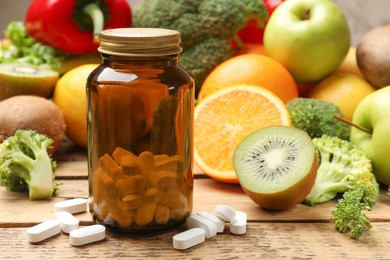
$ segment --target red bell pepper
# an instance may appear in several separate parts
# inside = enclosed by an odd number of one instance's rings
[[[127,0],[33,0],[28,8],[25,19],[25,23],[26,29],[30,36],[43,43],[72,54],[81,54],[97,52],[98,44],[96,37],[103,29],[126,27],[130,27],[132,21],[130,5]]]
[[[256,20],[249,20],[247,23],[246,27],[245,27],[237,32],[237,35],[240,39],[242,44],[263,44],[263,37],[264,31],[267,21],[265,23],[263,28],[258,27],[258,21]],[[279,4],[280,4],[285,0],[263,0],[265,6],[268,13],[269,18],[273,12]],[[238,47],[236,43],[233,40],[232,45],[233,49],[236,49]]]

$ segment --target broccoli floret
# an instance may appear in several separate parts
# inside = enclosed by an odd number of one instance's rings
[[[343,233],[348,232],[350,237],[354,239],[359,237],[371,228],[372,226],[369,219],[362,211],[365,210],[371,210],[370,206],[363,202],[361,202],[365,194],[364,189],[358,189],[354,190],[351,190],[344,193],[343,198],[338,201],[336,208],[332,213],[332,220],[335,224],[338,231]]]
[[[24,191],[28,190],[30,200],[46,199],[51,198],[57,187],[55,180],[55,172],[56,164],[47,153],[47,149],[51,146],[52,140],[46,136],[38,133],[32,130],[18,130],[14,135],[7,138],[0,145],[0,185],[5,187],[9,190],[14,191]]]
[[[351,128],[349,124],[343,122],[335,118],[334,116],[344,117],[339,107],[332,103],[318,99],[308,98],[295,98],[287,103],[287,108],[290,114],[291,121],[293,126],[307,132],[311,138],[321,137],[324,134],[338,137],[344,140],[349,140]]]
[[[367,157],[364,151],[360,148],[348,141],[334,137],[323,135],[322,137],[312,139],[320,159],[320,164],[317,171],[317,176],[313,187],[305,199],[305,203],[309,205],[313,205],[325,202],[335,198],[338,193],[342,193],[350,190],[363,189],[364,193],[362,197],[362,202],[372,207],[379,197],[379,185],[372,171],[372,166],[371,162]]]
[[[157,27],[178,30],[181,34],[183,51],[180,58],[180,64],[194,77],[196,88],[196,97],[206,77],[217,65],[233,56],[233,50],[230,45],[231,40],[234,38],[239,29],[244,28],[248,20],[255,19],[259,21],[260,26],[268,17],[263,1],[255,0],[244,0],[240,1],[232,0],[143,0],[133,11],[133,27]]]

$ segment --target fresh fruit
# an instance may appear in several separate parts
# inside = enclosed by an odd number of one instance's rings
[[[390,72],[389,74],[390,66],[390,25],[386,25],[375,28],[365,34],[360,41],[357,47],[356,57],[358,65],[361,71],[365,77],[373,86],[377,88],[381,88],[390,85]]]
[[[296,84],[290,73],[281,64],[269,57],[258,54],[244,54],[229,59],[217,66],[207,77],[202,86],[199,93],[198,99],[201,100],[213,92],[232,85],[245,84],[255,85],[267,88],[274,93],[286,103],[292,99],[298,97],[298,92]]]
[[[257,54],[266,55],[263,44],[243,44],[238,50],[234,52],[234,56],[235,56],[252,53],[253,54]]]
[[[262,208],[282,210],[291,208],[304,200],[314,184],[318,165],[318,160],[314,146],[309,135],[305,132],[296,128],[284,126],[268,126],[253,132],[245,138],[240,143],[234,153],[233,162],[234,168],[242,188],[249,197]]]
[[[238,183],[237,177],[233,169],[232,160],[234,151],[243,138],[252,132],[262,127],[270,125],[284,125],[291,126],[289,114],[283,102],[275,94],[264,88],[252,85],[235,85],[228,88],[222,89],[211,94],[199,102],[194,111],[194,162],[209,176],[217,180],[228,183]]]
[[[336,73],[329,76],[318,83],[310,92],[308,96],[311,98],[321,99],[335,104],[339,107],[345,118],[350,121],[352,120],[353,114],[357,106],[364,97],[371,93],[376,89],[365,80],[353,74]]]
[[[19,95],[4,100],[0,102],[0,142],[1,142],[8,137],[14,135],[18,129],[29,130],[34,130],[41,134],[43,134],[53,140],[52,147],[48,151],[49,154],[53,154],[60,146],[64,138],[66,126],[64,118],[56,105],[50,100],[42,97],[29,95]]]
[[[44,97],[48,98],[52,95],[55,85],[59,78],[59,74],[47,67],[41,66],[24,65],[13,63],[2,63],[0,66],[0,100],[3,100],[13,96],[20,95],[35,95]]]
[[[343,13],[340,9],[333,1],[325,0],[290,0],[284,2],[278,6],[269,20],[264,35],[264,44],[267,55],[278,61],[289,70],[297,82],[314,82],[319,80],[335,71],[343,61],[350,47],[350,33],[347,21]]]
[[[387,86],[372,93],[367,96],[360,102],[355,111],[352,122],[356,125],[367,129],[369,133],[366,132],[352,126],[350,141],[363,149],[367,154],[368,158],[372,160],[373,171],[378,181],[386,185],[390,185],[390,162],[389,158],[390,150],[390,140],[389,136],[390,130],[390,86]]]
[[[55,71],[57,71],[62,75],[74,68],[87,64],[96,64],[100,63],[102,59],[100,55],[95,53],[93,54],[88,54],[73,56],[69,58],[64,60],[60,67]]]
[[[360,77],[364,79],[364,76],[359,68],[358,64],[357,63],[356,51],[356,47],[350,46],[349,50],[346,56],[343,61],[339,67],[336,72],[343,73],[353,74]]]
[[[66,132],[67,137],[76,144],[82,147],[87,147],[87,123],[86,119],[87,115],[86,112],[87,108],[86,99],[86,82],[89,75],[99,64],[87,64],[75,68],[69,71],[62,76],[57,83],[54,91],[53,100],[63,114],[64,116],[67,127]]]

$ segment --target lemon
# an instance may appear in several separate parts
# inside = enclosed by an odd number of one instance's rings
[[[354,112],[356,107],[363,98],[375,90],[375,88],[365,80],[358,76],[353,74],[341,73],[336,73],[329,76],[321,81],[312,89],[308,95],[311,98],[315,98],[327,101],[336,104],[340,109],[344,115],[346,119],[351,121]]]
[[[87,148],[87,123],[86,112],[87,108],[86,95],[86,83],[89,75],[99,64],[85,64],[72,69],[64,74],[58,81],[55,87],[53,97],[54,102],[62,113],[64,117],[66,125],[66,136],[76,144],[83,147]]]

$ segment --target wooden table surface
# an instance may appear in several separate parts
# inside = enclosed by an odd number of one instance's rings
[[[368,213],[374,227],[365,235],[354,241],[347,236],[336,231],[334,224],[330,222],[330,215],[335,205],[335,201],[312,207],[300,204],[288,211],[269,211],[261,209],[246,196],[238,185],[229,185],[212,180],[195,168],[194,199],[194,213],[198,211],[212,211],[217,204],[223,203],[248,214],[247,232],[243,235],[232,235],[228,228],[221,234],[187,250],[179,251],[172,247],[172,236],[187,229],[183,226],[147,235],[134,235],[115,233],[107,230],[106,237],[103,241],[79,247],[70,246],[69,236],[63,233],[36,244],[30,244],[27,239],[27,228],[54,217],[54,203],[71,198],[88,198],[86,151],[67,143],[54,155],[58,165],[56,173],[60,188],[55,197],[50,200],[38,201],[29,201],[27,195],[8,191],[0,186],[0,259],[56,259],[79,258],[112,259],[122,258],[140,259],[155,258],[172,259],[352,259],[390,259],[390,198],[383,187],[380,199],[372,211]],[[81,226],[93,224],[90,212],[76,214]]]

